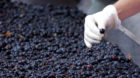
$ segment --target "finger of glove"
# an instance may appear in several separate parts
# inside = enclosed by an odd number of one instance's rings
[[[86,41],[90,43],[91,44],[96,43],[100,43],[100,40],[92,39],[86,35],[84,37]]]
[[[98,29],[105,29],[107,21],[106,17],[105,16],[103,20],[102,18],[104,17],[101,17],[105,15],[101,12],[97,15],[96,14],[96,18],[94,19],[96,22],[98,26]]]
[[[105,29],[105,23],[103,22],[98,22],[98,26],[99,30],[104,29],[105,31],[106,27]]]
[[[90,48],[93,46],[91,45],[93,44],[89,43],[85,38],[84,41],[87,47]]]
[[[101,40],[101,38],[103,35],[102,34],[98,35],[94,33],[88,28],[86,26],[84,33],[84,35],[89,37],[89,38],[97,40]]]
[[[91,31],[96,34],[99,35],[100,35],[100,31],[99,30],[97,25],[96,27],[95,21],[92,17],[94,16],[89,17],[91,16],[87,16],[85,20],[85,29],[86,27],[90,29],[90,31]]]

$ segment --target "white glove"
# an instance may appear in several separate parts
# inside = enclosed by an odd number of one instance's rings
[[[90,48],[91,46],[92,48],[92,44],[95,43],[100,43],[101,40],[104,35],[106,29],[110,29],[119,27],[121,23],[120,19],[118,18],[118,14],[116,9],[113,5],[109,5],[106,7],[101,11],[97,13],[90,15],[86,16],[85,20],[84,29],[84,39],[86,46]]]

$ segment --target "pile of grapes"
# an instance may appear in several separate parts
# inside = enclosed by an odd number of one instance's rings
[[[75,7],[61,6],[52,6],[51,4],[47,4],[45,7],[39,6],[29,5],[21,3],[16,3],[18,2],[13,3],[8,0],[1,0],[0,3],[0,60],[0,77],[3,78],[60,78],[87,78],[85,77],[94,78],[132,78],[140,78],[140,68],[136,65],[133,62],[130,58],[126,58],[120,50],[117,45],[104,40],[99,44],[94,44],[92,48],[90,49],[85,46],[83,39],[83,34],[84,28],[83,24],[85,15],[76,8]]]

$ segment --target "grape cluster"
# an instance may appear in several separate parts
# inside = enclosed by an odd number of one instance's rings
[[[59,78],[87,78],[85,77],[94,78],[132,78],[140,78],[140,68],[135,64],[134,64],[132,60],[125,57],[116,44],[113,44],[103,39],[100,44],[94,44],[91,49],[87,48],[86,47],[83,41],[83,34],[84,28],[83,24],[85,15],[76,8],[75,7],[61,6],[52,6],[50,3],[45,6],[46,7],[29,5],[21,3],[13,3],[9,2],[0,2],[3,4],[0,10],[0,77],[3,78]]]

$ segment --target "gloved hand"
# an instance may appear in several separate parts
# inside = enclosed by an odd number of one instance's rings
[[[116,9],[113,5],[109,5],[106,7],[101,11],[97,13],[90,15],[86,16],[85,20],[84,29],[84,41],[87,47],[90,47],[88,48],[92,47],[92,44],[95,43],[100,43],[101,40],[104,35],[106,29],[110,29],[119,27],[121,23],[120,19],[118,18],[118,14]]]

